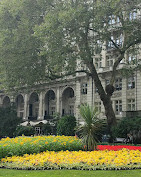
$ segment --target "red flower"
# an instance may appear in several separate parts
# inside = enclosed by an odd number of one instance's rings
[[[122,145],[98,145],[97,148],[99,150],[112,150],[116,151],[124,148],[131,150],[140,150],[141,152],[141,146],[136,146]]]

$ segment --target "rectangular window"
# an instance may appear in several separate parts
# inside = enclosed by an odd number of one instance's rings
[[[127,104],[128,109],[127,107],[128,111],[135,111],[135,99],[128,99],[127,102],[128,106]]]
[[[114,37],[112,35],[111,38],[112,41],[108,41],[107,42],[107,49],[111,49],[114,48],[113,43],[111,42],[114,41]]]
[[[83,94],[87,94],[87,83],[83,83],[81,86],[81,93]]]
[[[122,90],[122,79],[121,78],[117,78],[115,81],[115,90],[117,91]]]
[[[95,106],[100,114],[101,111],[101,102],[95,102]]]
[[[116,100],[115,103],[115,111],[116,115],[118,115],[122,113],[122,100]]]
[[[95,58],[95,66],[96,68],[100,68],[102,65],[102,63],[101,58]]]
[[[41,133],[41,128],[39,127],[35,127],[35,133],[36,135],[40,135]]]
[[[115,45],[113,43],[114,42],[117,46],[121,46],[123,42],[123,35],[121,33],[116,33],[116,34],[114,34],[114,36],[111,36],[111,40],[107,41],[107,50],[114,49],[115,48]],[[114,41],[112,42],[112,41]]]
[[[127,60],[129,64],[136,64],[136,59],[137,61],[136,55],[132,55],[130,54],[129,53],[128,58]]]
[[[97,54],[101,53],[102,48],[102,44],[100,40],[97,40],[95,47],[95,53]]]
[[[127,84],[127,89],[134,89],[135,87],[135,77],[130,77],[129,79],[128,77]]]
[[[120,21],[119,17],[114,16],[116,15],[112,15],[110,16],[109,17],[109,24],[111,25],[118,24]]]
[[[113,66],[113,58],[110,56],[106,56],[106,66],[108,67]]]
[[[116,45],[121,46],[123,41],[123,37],[121,33],[115,40]]]
[[[129,20],[133,20],[137,18],[137,11],[135,10],[129,13]]]

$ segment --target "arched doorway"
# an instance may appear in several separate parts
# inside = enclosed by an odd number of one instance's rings
[[[21,94],[17,96],[16,99],[16,104],[17,112],[17,116],[23,118],[24,108],[24,99],[22,95]]]
[[[56,101],[55,92],[52,90],[50,90],[46,93],[45,98],[45,118],[47,119],[52,118],[52,117],[56,111]]]
[[[39,99],[38,94],[34,92],[34,93],[31,94],[29,100],[29,119],[32,120],[37,120],[38,115],[39,111]]]
[[[65,89],[62,94],[62,115],[74,115],[74,106],[75,102],[74,91],[71,87],[69,87]]]
[[[8,96],[5,96],[3,100],[2,108],[3,106],[3,108],[7,108],[11,106],[10,99]]]

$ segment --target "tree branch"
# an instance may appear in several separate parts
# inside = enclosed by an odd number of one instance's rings
[[[116,71],[117,67],[122,59],[124,58],[124,53],[126,52],[122,52],[121,54],[115,62],[113,66],[112,77],[111,75],[110,85],[113,85],[115,80]]]
[[[62,75],[58,75],[54,74],[50,71],[51,75],[50,73],[50,76],[46,76],[51,80],[60,79],[65,77],[68,76],[73,75],[77,73],[85,73],[89,76],[91,76],[91,73],[86,70],[75,70],[77,71],[67,73]]]

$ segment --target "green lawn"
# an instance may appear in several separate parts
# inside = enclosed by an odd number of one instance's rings
[[[141,177],[141,170],[131,170],[113,171],[87,171],[69,170],[56,170],[40,171],[36,171],[18,170],[4,169],[0,169],[0,177],[33,177],[33,176],[36,177]]]

